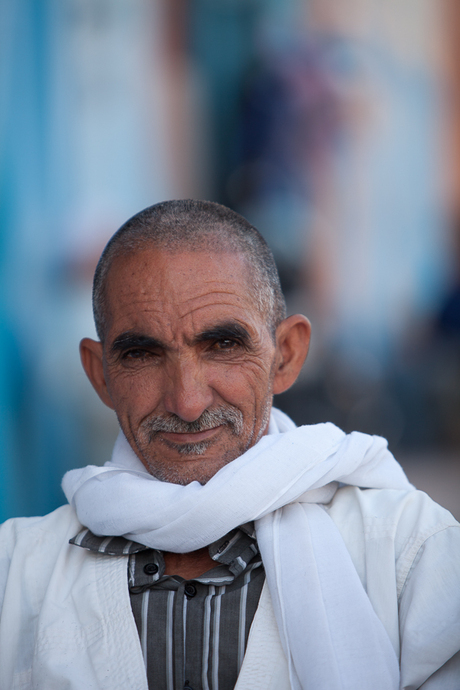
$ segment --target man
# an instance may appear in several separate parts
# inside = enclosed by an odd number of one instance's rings
[[[102,401],[116,412],[121,430],[110,463],[67,473],[62,486],[70,503],[46,517],[7,521],[0,531],[0,688],[86,689],[93,688],[253,690],[257,688],[335,690],[437,689],[460,688],[460,528],[452,516],[412,487],[380,438],[357,433],[346,436],[331,424],[296,428],[286,416],[272,408],[272,396],[294,384],[308,351],[310,324],[301,314],[287,317],[273,257],[259,233],[233,211],[209,202],[179,201],[153,205],[124,224],[107,245],[95,273],[93,303],[99,342],[86,338],[81,342],[82,365]]]

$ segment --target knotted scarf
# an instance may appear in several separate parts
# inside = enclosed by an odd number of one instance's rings
[[[164,551],[191,552],[210,544],[242,524],[253,520],[282,644],[289,666],[292,690],[396,690],[399,686],[398,661],[385,629],[373,609],[338,530],[324,507],[333,497],[340,483],[366,488],[412,489],[400,466],[389,451],[383,438],[356,432],[347,435],[331,423],[298,427],[279,410],[273,409],[268,434],[242,455],[222,468],[204,485],[194,482],[184,486],[159,481],[148,473],[120,431],[111,460],[102,467],[90,466],[65,473],[63,489],[68,500],[74,507],[81,523],[98,535],[121,536]]]

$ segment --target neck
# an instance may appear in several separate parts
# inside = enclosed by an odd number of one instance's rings
[[[164,552],[163,555],[165,563],[165,574],[170,575],[176,575],[188,580],[201,576],[216,565],[209,555],[208,546],[196,551],[182,554],[170,552]]]

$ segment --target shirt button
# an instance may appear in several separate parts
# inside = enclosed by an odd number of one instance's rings
[[[145,565],[143,569],[145,574],[149,575],[153,575],[157,574],[159,569],[158,567],[159,566],[154,563],[149,563]]]
[[[184,589],[185,593],[188,598],[192,598],[196,595],[197,591],[195,586],[192,584],[186,584]]]

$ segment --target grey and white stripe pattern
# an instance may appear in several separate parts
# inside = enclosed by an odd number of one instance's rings
[[[109,540],[103,537],[97,537],[86,530],[75,537],[72,543],[102,554],[117,555],[129,552],[128,579],[132,608],[139,634],[150,690],[182,690],[186,687],[196,690],[233,690],[242,663],[250,628],[258,603],[265,576],[252,525],[245,525],[209,546],[209,552],[216,565],[201,577],[188,581],[176,576],[166,576],[163,556],[160,552],[126,540],[120,537]]]
[[[142,596],[141,609],[141,632],[140,636],[141,646],[145,664],[147,664],[148,652],[148,642],[147,638],[148,624],[148,608],[150,594],[150,590],[148,589],[143,592]]]

